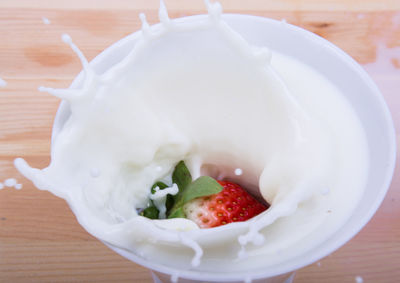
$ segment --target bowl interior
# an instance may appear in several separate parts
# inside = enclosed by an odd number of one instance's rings
[[[300,258],[295,258],[272,270],[260,270],[258,274],[254,274],[255,278],[269,277],[295,270],[313,262],[331,253],[352,238],[369,220],[382,202],[390,183],[394,168],[395,158],[395,137],[393,125],[389,111],[377,87],[363,69],[353,59],[331,43],[316,35],[297,27],[278,21],[259,17],[240,15],[223,15],[225,21],[253,45],[266,46],[283,54],[294,57],[317,70],[337,86],[346,97],[356,112],[365,130],[368,142],[370,158],[370,172],[365,193],[355,212],[343,227],[322,244]],[[119,41],[98,55],[91,63],[97,72],[101,73],[124,58],[132,48],[139,33],[135,33]],[[147,267],[163,273],[173,274],[176,270],[147,261],[133,254],[112,246],[112,249],[131,260]],[[69,107],[66,102],[62,102],[56,117],[53,129],[53,141],[69,114]],[[192,279],[225,281],[212,274],[205,275],[194,271],[180,271],[180,276]],[[82,74],[80,74],[70,87],[79,87],[82,81]],[[181,20],[190,19],[190,17]]]

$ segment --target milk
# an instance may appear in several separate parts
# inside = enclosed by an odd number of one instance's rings
[[[272,268],[313,248],[333,234],[351,215],[363,191],[368,170],[367,146],[363,130],[353,110],[343,96],[328,80],[306,65],[275,50],[252,46],[220,19],[221,10],[219,4],[208,4],[209,16],[183,22],[170,20],[164,6],[160,10],[161,25],[150,27],[142,14],[143,28],[134,48],[122,61],[101,75],[95,72],[68,36],[62,37],[81,58],[85,77],[81,88],[62,90],[41,88],[69,102],[71,115],[53,141],[50,166],[42,170],[31,168],[22,158],[15,161],[16,167],[40,189],[48,190],[67,201],[80,222],[89,233],[110,244],[127,250],[156,263],[178,268],[219,273],[250,272],[258,268]],[[184,219],[152,220],[137,215],[136,209],[145,207],[149,201],[150,187],[156,181],[161,180],[171,185],[171,173],[176,163],[185,160],[194,178],[206,174],[239,182],[251,192],[271,204],[269,210],[246,222],[234,223],[211,229],[199,229],[192,221]]]

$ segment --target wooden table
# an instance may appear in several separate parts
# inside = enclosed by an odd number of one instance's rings
[[[158,0],[124,0],[102,1],[79,0],[58,1],[2,0],[0,4],[0,76],[9,84],[0,90],[0,182],[12,176],[24,185],[21,191],[9,188],[0,190],[0,282],[95,282],[104,281],[151,282],[149,271],[117,255],[87,233],[78,223],[65,202],[47,192],[38,190],[13,168],[14,157],[25,157],[33,166],[42,168],[48,165],[51,127],[60,100],[37,91],[37,86],[67,87],[81,68],[77,59],[68,47],[60,41],[60,35],[65,32],[69,33],[88,58],[92,58],[112,43],[138,29],[140,25],[138,13],[144,11],[152,24],[157,22]],[[280,19],[305,28],[335,43],[367,68],[381,89],[395,120],[397,134],[399,139],[400,124],[400,0],[376,0],[354,1],[338,0],[320,1],[316,0],[246,1],[220,0],[226,12],[249,14]],[[400,282],[400,176],[398,166],[391,187],[383,204],[371,222],[350,242],[328,257],[299,271],[294,282],[356,282],[356,276],[361,276],[365,282]],[[203,13],[205,9],[201,0],[166,0],[172,18]],[[47,18],[51,24],[45,24]]]

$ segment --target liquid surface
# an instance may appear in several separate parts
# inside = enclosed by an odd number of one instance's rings
[[[82,59],[85,75],[80,88],[64,90],[41,88],[69,102],[71,114],[53,140],[50,165],[42,170],[32,168],[22,159],[15,160],[16,167],[39,188],[47,190],[67,200],[79,221],[91,234],[112,245],[125,249],[145,259],[179,269],[192,269],[211,272],[240,272],[273,267],[303,253],[320,244],[337,230],[349,218],[362,194],[368,168],[367,146],[362,128],[355,114],[340,92],[326,79],[307,66],[278,52],[250,45],[221,20],[219,5],[208,5],[210,16],[186,21],[169,21],[165,8],[160,10],[161,25],[149,27],[142,15],[143,28],[134,48],[121,62],[99,76],[90,66],[68,36],[63,38]],[[156,181],[161,180],[171,185],[170,174],[179,160],[185,160],[194,178],[206,174],[238,182],[271,204],[270,209],[247,222],[234,223],[216,228],[200,230],[192,221],[184,219],[150,220],[137,215],[136,210],[147,206],[151,185]]]

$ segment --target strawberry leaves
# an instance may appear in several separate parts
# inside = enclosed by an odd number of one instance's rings
[[[184,162],[180,161],[175,168],[172,176],[173,182],[177,184],[179,188],[179,192],[174,198],[175,202],[170,211],[167,218],[185,218],[185,214],[183,211],[183,207],[187,202],[196,198],[210,195],[218,193],[223,189],[221,185],[214,179],[210,177],[206,176],[201,176],[192,183],[192,178],[190,173]]]
[[[196,198],[203,197],[219,193],[224,188],[214,179],[207,176],[201,176],[192,182],[192,177],[188,169],[183,161],[180,161],[175,168],[172,175],[172,181],[179,187],[179,191],[175,196],[169,195],[167,197],[166,206],[168,219],[175,218],[185,218],[186,216],[184,212],[183,207],[186,203]],[[151,202],[149,207],[144,210],[140,215],[153,219],[158,219],[158,211],[152,202]],[[155,194],[155,187],[159,187],[161,190],[167,188],[168,186],[161,182],[156,182],[152,187],[151,192]]]
[[[207,176],[201,176],[193,182],[183,191],[182,195],[182,199],[183,203],[187,203],[187,202],[196,198],[201,197],[212,195],[221,192],[223,188],[216,180],[211,177]]]
[[[152,205],[143,210],[140,214],[141,215],[150,219],[158,219],[159,217],[159,210],[153,205],[155,204],[150,204]]]
[[[179,193],[183,192],[186,188],[192,181],[192,177],[189,171],[184,162],[185,161],[180,161],[176,166],[174,170],[172,175],[172,179],[173,183],[177,184],[179,189]]]
[[[206,176],[201,176],[193,182],[187,185],[180,194],[177,195],[176,201],[169,214],[168,218],[186,218],[185,214],[183,210],[183,206],[188,202],[196,198],[201,197],[212,195],[218,193],[223,189],[221,185],[214,179],[210,177]]]

